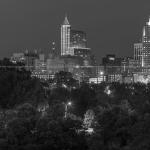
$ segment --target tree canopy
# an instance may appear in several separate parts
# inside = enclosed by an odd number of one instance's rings
[[[63,72],[57,73],[53,81],[44,83],[36,78],[31,78],[30,73],[24,69],[12,69],[6,68],[4,69],[0,69],[0,142],[0,150],[26,150],[31,149],[40,150],[44,149],[65,150],[74,150],[78,149],[83,150],[100,150],[98,149],[107,150],[150,150],[150,131],[149,127],[150,123],[150,84],[145,85],[140,83],[129,84],[111,83],[112,84],[102,83],[98,85],[84,84],[86,83],[74,87],[74,83],[77,84],[70,73]],[[88,134],[88,128],[92,128],[94,132],[92,134]],[[56,82],[57,86],[55,88],[51,88],[52,82]],[[71,105],[67,105],[67,101],[71,101]],[[68,113],[67,117],[64,117],[64,113]],[[62,86],[64,84],[67,86]]]

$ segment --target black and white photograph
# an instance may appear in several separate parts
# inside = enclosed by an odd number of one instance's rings
[[[0,150],[150,150],[150,0],[0,0]]]

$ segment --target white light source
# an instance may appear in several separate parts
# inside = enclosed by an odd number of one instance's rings
[[[105,73],[101,71],[100,74],[101,75],[103,75]]]
[[[71,106],[73,104],[70,102],[68,102],[67,105]]]

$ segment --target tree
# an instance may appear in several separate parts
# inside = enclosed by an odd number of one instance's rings
[[[32,79],[29,72],[24,70],[17,70],[13,69],[15,70],[0,70],[0,106],[4,109],[8,108],[10,109],[17,105],[18,105],[25,102],[31,102],[34,104],[36,104],[40,102],[45,100],[44,90],[42,86],[42,85],[38,79]]]
[[[36,143],[44,146],[49,147],[49,149],[59,150],[62,149],[68,149],[73,150],[78,149],[85,150],[87,149],[86,142],[84,135],[80,134],[79,135],[77,131],[80,127],[81,129],[81,122],[69,119],[60,119],[54,120],[51,118],[49,118],[45,117],[47,118],[43,118],[37,123],[36,142]]]
[[[85,113],[88,109],[91,109],[97,105],[96,93],[95,92],[89,85],[83,84],[85,85],[83,85],[78,89],[73,90],[71,94],[71,98],[73,102],[74,106],[72,110],[72,112],[78,116],[83,117]]]
[[[89,109],[90,110],[87,110],[84,116],[83,124],[83,128],[87,129],[92,127],[92,126],[94,123],[94,115],[95,117],[94,111]]]
[[[61,104],[64,102],[67,102],[70,98],[70,91],[67,90],[67,89],[60,87],[57,88],[52,90],[50,94],[48,102],[49,102],[49,105],[56,104],[58,103]]]
[[[54,78],[54,82],[56,83],[58,87],[62,87],[65,86],[67,88],[72,88],[74,85],[76,88],[77,84],[77,81],[75,80],[70,72],[61,71],[57,73],[56,73]]]
[[[23,145],[31,142],[32,144],[32,133],[31,131],[33,130],[33,126],[32,126],[30,121],[28,119],[16,118],[17,119],[12,119],[12,120],[8,122],[7,128],[7,132],[8,144],[13,145]]]
[[[130,142],[131,144],[133,138],[131,130],[132,126],[136,123],[136,116],[132,116],[127,113],[120,108],[115,106],[112,109],[104,111],[104,112],[99,115],[98,114],[97,120],[98,124],[93,135],[92,136],[89,142],[89,145],[90,149],[98,150],[99,149],[104,149],[111,150],[113,149],[118,150],[123,149],[130,145]]]

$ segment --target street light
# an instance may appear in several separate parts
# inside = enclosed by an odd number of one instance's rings
[[[69,108],[67,107],[72,105],[72,102],[70,101],[66,103],[64,103],[65,105],[65,114],[64,118],[67,118],[67,115],[68,111],[67,113],[68,109]]]

